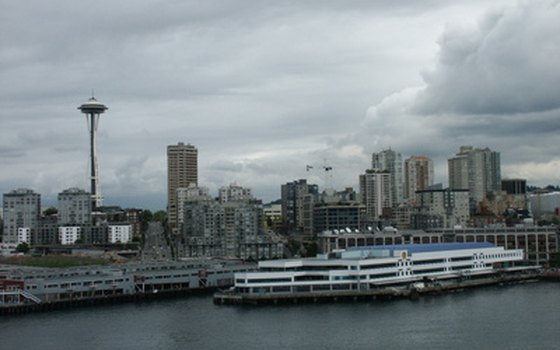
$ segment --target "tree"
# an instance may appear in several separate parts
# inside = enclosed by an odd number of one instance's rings
[[[29,252],[30,248],[28,244],[24,242],[23,242],[19,244],[18,245],[16,248],[16,252],[25,254]]]
[[[560,253],[551,253],[550,255],[549,266],[552,267],[560,267]]]
[[[167,213],[161,209],[153,214],[153,220],[163,223],[167,220]]]
[[[149,222],[153,220],[153,215],[151,211],[146,209],[141,212],[140,216],[141,232],[144,233],[148,228]]]
[[[316,242],[305,242],[304,244],[303,242],[305,252],[304,253],[304,257],[314,257],[317,255],[318,251],[318,246]]]
[[[140,215],[140,221],[143,222],[148,222],[152,220],[153,219],[153,215],[151,211],[147,209],[144,210],[143,209]]]

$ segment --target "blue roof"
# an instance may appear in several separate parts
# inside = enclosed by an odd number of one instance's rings
[[[348,250],[407,250],[409,254],[414,253],[428,252],[452,250],[474,249],[495,247],[495,245],[491,243],[483,242],[468,242],[466,243],[445,243],[423,244],[408,244],[386,245],[369,246],[355,247],[348,248]]]

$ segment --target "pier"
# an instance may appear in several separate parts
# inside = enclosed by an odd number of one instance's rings
[[[233,291],[219,291],[214,296],[214,303],[221,305],[255,305],[289,303],[313,303],[336,302],[349,302],[386,300],[407,298],[413,300],[417,299],[423,295],[435,295],[458,292],[470,289],[487,286],[500,286],[516,284],[538,282],[543,276],[535,271],[527,271],[527,272],[504,275],[500,274],[471,279],[439,281],[421,286],[417,283],[406,285],[384,286],[376,289],[344,291],[326,291],[295,293],[286,293],[240,294]]]
[[[211,293],[220,288],[226,288],[232,285],[234,273],[245,272],[255,269],[255,264],[232,260],[205,259],[207,260],[191,260],[180,262],[145,263],[60,269],[12,267],[0,267],[0,315],[24,313],[87,306],[168,298],[196,293]]]

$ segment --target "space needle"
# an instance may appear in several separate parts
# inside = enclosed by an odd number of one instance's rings
[[[79,110],[86,115],[88,127],[90,135],[90,161],[91,173],[90,177],[91,185],[91,194],[92,206],[91,210],[94,211],[101,205],[102,198],[99,192],[98,185],[98,172],[96,150],[96,134],[100,115],[106,111],[108,107],[98,101],[92,96],[87,102],[78,107]]]

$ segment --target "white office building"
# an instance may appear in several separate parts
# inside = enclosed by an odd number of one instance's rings
[[[68,245],[75,244],[75,243],[81,236],[81,227],[77,226],[62,226],[58,228],[59,234],[59,240],[60,244],[64,245]]]
[[[132,238],[132,225],[108,225],[108,239],[109,243],[127,243],[131,242]]]
[[[18,228],[18,238],[17,243],[19,244],[23,243],[30,244],[31,242],[31,229],[28,227],[22,227]]]

